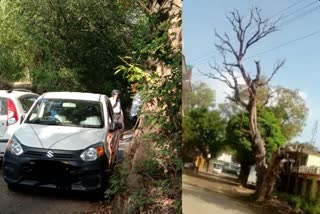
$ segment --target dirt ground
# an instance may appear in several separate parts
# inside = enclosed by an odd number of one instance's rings
[[[196,211],[200,213],[213,213],[230,214],[228,213],[249,214],[253,213],[262,214],[292,214],[303,213],[300,211],[296,211],[294,210],[284,202],[273,199],[265,203],[257,203],[252,200],[252,195],[254,190],[241,187],[236,178],[227,174],[209,174],[200,172],[198,173],[194,173],[189,170],[185,170],[182,178],[183,184],[183,214],[195,213],[190,211]]]

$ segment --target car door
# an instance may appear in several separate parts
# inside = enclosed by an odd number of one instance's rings
[[[112,133],[113,138],[111,142],[111,155],[112,161],[117,161],[118,156],[119,140],[119,131],[116,131]],[[106,98],[106,104],[109,121],[108,122],[108,128],[114,122],[113,115],[113,109],[110,102],[108,98]]]
[[[7,128],[7,98],[1,97],[0,98],[0,138],[4,136],[6,132]]]

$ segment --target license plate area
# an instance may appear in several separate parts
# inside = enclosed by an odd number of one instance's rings
[[[24,168],[25,178],[34,180],[50,182],[55,183],[65,182],[69,183],[70,182],[74,182],[76,179],[73,172],[79,168],[72,165],[65,161],[64,162],[60,161],[54,161],[38,160],[36,161],[30,161]]]

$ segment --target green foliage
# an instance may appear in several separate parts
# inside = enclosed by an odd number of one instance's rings
[[[109,180],[110,186],[110,190],[112,195],[117,195],[122,192],[126,190],[127,186],[126,184],[126,180],[128,176],[129,172],[127,165],[127,163],[123,163],[123,164],[117,166],[117,167],[114,171]]]
[[[249,132],[249,118],[247,113],[242,112],[232,117],[228,123],[226,130],[226,145],[233,149],[236,153],[237,159],[241,162],[245,162],[253,164],[255,159],[254,158],[254,149],[251,144]],[[262,136],[266,143],[267,156],[267,160],[270,160],[273,152],[282,145],[286,142],[281,130],[280,126],[280,122],[275,116],[271,110],[266,108],[258,111],[258,125]]]
[[[187,98],[187,108],[190,109],[199,108],[203,108],[207,109],[210,107],[214,107],[215,95],[215,91],[209,87],[206,83],[200,82],[201,83],[193,84],[192,87],[192,92],[188,93]]]
[[[289,141],[296,137],[303,129],[308,113],[308,109],[306,103],[299,90],[294,90],[282,87],[274,87],[272,90],[272,99],[269,100],[269,103],[268,108],[272,109],[277,118],[279,118],[281,122],[281,129],[287,141]],[[270,93],[269,86],[258,87],[257,98],[257,103],[258,109],[264,107],[269,98]],[[244,100],[248,100],[249,94],[249,90],[242,90],[240,95]],[[227,104],[230,108],[232,104],[228,103]],[[264,81],[265,77],[261,80]]]
[[[151,204],[152,204],[152,200],[147,196],[147,192],[146,189],[142,188],[133,192],[130,197],[131,201],[129,209],[129,214],[141,213],[141,211],[145,209],[145,207]]]
[[[249,119],[248,114],[244,112],[241,112],[236,115],[235,115],[230,119],[226,128],[226,147],[228,147],[235,152],[235,159],[241,163],[247,163],[251,165],[255,162],[254,155],[254,150],[251,143],[250,138],[250,136],[248,132],[249,130]]]
[[[267,153],[267,160],[271,160],[272,154],[274,152],[282,145],[286,143],[286,140],[283,134],[281,129],[281,125],[280,121],[273,112],[272,110],[266,108],[258,111],[258,124],[260,132],[262,136],[265,140]]]
[[[197,108],[190,111],[187,111],[183,120],[183,131],[182,135],[183,149],[183,154],[187,156],[194,154],[197,150],[205,156],[207,155],[207,148],[212,156],[216,156],[220,152],[224,142],[226,122],[225,119],[221,118],[219,111],[210,111],[204,108]]]
[[[54,90],[72,90],[96,92],[110,94],[111,90],[116,88],[123,92],[127,91],[128,81],[124,78],[114,75],[115,68],[123,62],[118,57],[127,55],[132,49],[133,26],[131,12],[127,11],[115,1],[101,1],[69,0],[63,1],[59,0],[43,1],[21,0],[5,0],[0,2],[0,70],[10,80],[17,80],[25,77],[26,72],[30,72],[32,83],[43,91]],[[123,106],[129,106],[130,96],[124,93]]]
[[[141,8],[141,4],[147,3],[144,1],[134,1],[128,1],[130,6],[127,10],[133,10],[138,15],[134,22],[132,43],[133,51],[125,57],[121,57],[122,64],[116,67],[116,74],[121,75],[129,82],[137,86],[137,90],[141,92],[143,103],[141,114],[143,118],[143,129],[151,131],[143,133],[143,142],[149,142],[156,148],[155,151],[143,165],[138,168],[138,172],[152,181],[156,180],[164,182],[151,182],[151,184],[160,189],[161,197],[169,198],[173,198],[177,201],[181,200],[181,176],[182,172],[181,153],[181,101],[182,87],[181,83],[182,75],[181,67],[182,61],[182,56],[180,52],[175,50],[171,45],[169,29],[173,28],[172,17],[165,8],[156,13],[149,13],[149,10],[144,10],[139,11],[133,8]],[[165,75],[161,75],[157,70],[161,64],[166,71],[171,70]],[[146,196],[146,192],[130,193],[130,195],[139,198],[141,195]],[[144,207],[141,203],[134,207]],[[169,182],[171,191],[167,191]]]
[[[278,199],[288,202],[288,204],[295,208],[295,209],[299,209],[303,210],[306,214],[319,214],[320,212],[320,200],[308,200],[304,198],[300,195],[293,195],[285,193],[279,192],[275,194],[280,198]]]
[[[276,89],[277,99],[277,103],[272,109],[276,117],[281,119],[281,128],[284,135],[289,142],[291,140],[295,137],[303,130],[308,113],[308,109],[306,105],[305,101],[301,94],[298,90],[292,90],[285,88],[280,87]]]

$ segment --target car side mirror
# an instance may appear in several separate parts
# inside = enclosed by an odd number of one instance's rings
[[[20,123],[21,125],[24,119],[25,119],[25,115],[22,115],[20,118]]]

